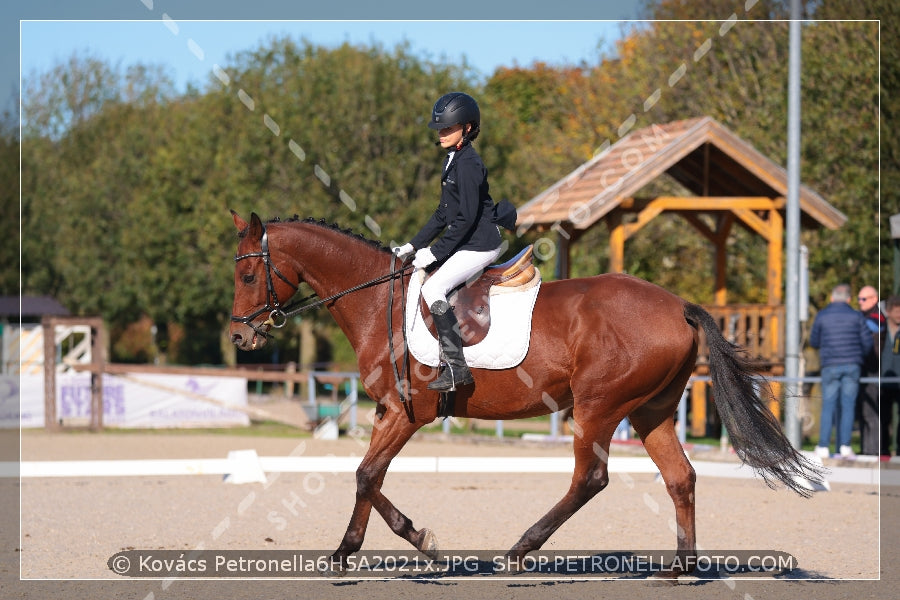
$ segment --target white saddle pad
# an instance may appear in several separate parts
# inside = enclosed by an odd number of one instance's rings
[[[523,286],[512,288],[492,286],[489,297],[491,320],[490,327],[484,339],[477,344],[464,348],[464,355],[469,366],[474,368],[503,369],[514,367],[523,361],[529,348],[533,308],[539,291],[541,282],[540,274],[537,270],[534,279]],[[407,339],[409,350],[420,363],[434,367],[439,366],[439,342],[425,324],[420,308],[420,292],[424,276],[423,271],[418,271],[411,276],[406,305]]]

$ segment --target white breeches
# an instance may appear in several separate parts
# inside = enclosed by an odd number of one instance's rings
[[[451,255],[436,271],[432,273],[422,286],[421,292],[429,307],[439,300],[446,300],[448,292],[470,278],[479,274],[499,257],[502,248],[490,251],[478,251],[460,250]]]

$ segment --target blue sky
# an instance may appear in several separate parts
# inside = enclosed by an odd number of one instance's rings
[[[408,42],[414,54],[428,58],[458,63],[465,59],[485,78],[499,66],[528,66],[538,60],[556,65],[595,61],[601,50],[611,51],[621,32],[621,23],[614,21],[312,21],[204,21],[158,18],[138,21],[63,21],[27,20],[20,23],[21,72],[23,79],[36,72],[44,72],[76,53],[98,57],[113,65],[127,66],[138,63],[162,65],[181,91],[189,80],[202,88],[209,79],[214,63],[224,67],[235,53],[255,48],[273,36],[306,39],[315,44],[332,47],[347,42],[356,45],[378,44],[389,50],[402,42]]]

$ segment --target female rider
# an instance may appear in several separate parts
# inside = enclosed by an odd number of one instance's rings
[[[514,211],[498,219],[489,190],[486,168],[472,144],[480,132],[480,112],[476,101],[466,93],[452,92],[441,96],[434,105],[429,127],[438,131],[440,146],[449,151],[441,177],[441,194],[438,206],[428,221],[409,243],[393,249],[396,255],[405,259],[415,253],[413,267],[423,269],[435,263],[440,264],[424,283],[421,292],[432,314],[438,334],[441,351],[446,366],[437,379],[427,386],[431,390],[450,391],[474,381],[464,357],[458,323],[447,301],[450,292],[497,259],[501,251],[502,240],[496,222],[515,221]],[[428,246],[442,231],[442,236],[432,246]]]

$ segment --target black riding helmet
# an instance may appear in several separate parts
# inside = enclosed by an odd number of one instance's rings
[[[480,112],[477,102],[470,95],[460,92],[450,92],[439,98],[434,105],[431,120],[428,125],[431,129],[438,130],[458,124],[473,124],[470,132],[464,135],[464,139],[468,141],[474,140],[480,130]]]

